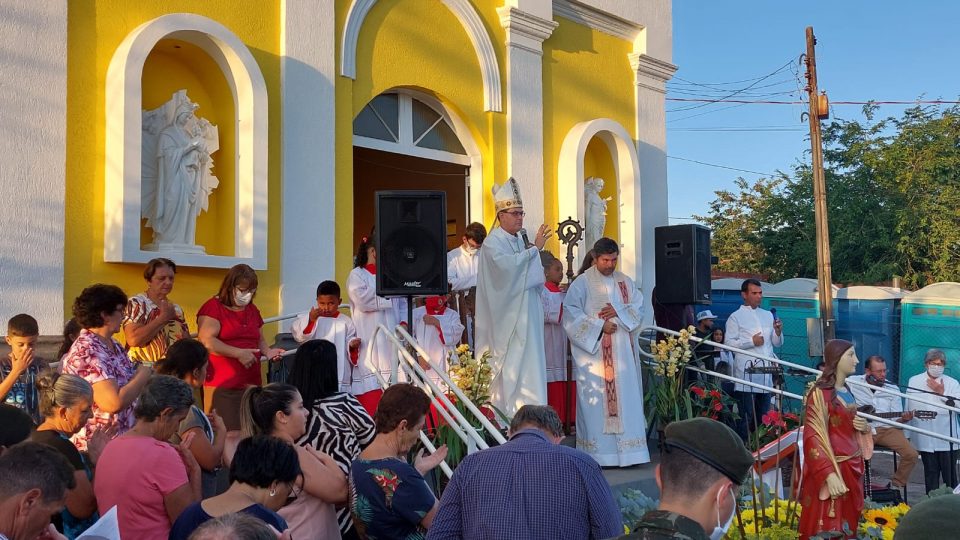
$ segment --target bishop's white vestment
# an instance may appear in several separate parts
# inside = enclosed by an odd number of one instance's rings
[[[544,339],[544,314],[540,295],[545,279],[538,248],[524,246],[521,239],[498,227],[491,231],[480,250],[476,305],[476,350],[479,355],[490,350],[493,379],[491,385],[491,401],[507,418],[512,417],[521,406],[527,404],[543,405],[547,403]]]
[[[577,377],[577,411],[576,415],[577,447],[591,455],[601,466],[627,466],[650,461],[646,440],[642,382],[639,375],[636,331],[640,329],[642,313],[642,296],[631,279],[618,271],[606,277],[593,266],[569,285],[563,305],[563,325],[571,342]],[[598,314],[608,302],[618,314],[612,320],[618,327],[614,334],[602,334],[603,321]]]

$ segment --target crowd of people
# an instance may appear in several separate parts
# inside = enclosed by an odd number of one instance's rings
[[[405,301],[376,295],[377,252],[374,236],[362,236],[345,288],[350,314],[343,313],[341,285],[327,279],[317,286],[315,305],[295,318],[290,331],[298,346],[282,381],[264,384],[263,363],[281,359],[286,351],[269,345],[256,299],[257,272],[242,263],[228,270],[217,292],[198,309],[195,340],[182,308],[171,299],[178,266],[168,258],[152,259],[143,270],[146,290],[131,297],[114,284],[92,284],[77,295],[58,358],[51,362],[33,355],[40,331],[36,319],[23,313],[8,320],[9,357],[0,360],[0,500],[0,539],[74,538],[115,507],[122,538],[151,539],[223,538],[396,539],[607,538],[623,533],[623,522],[600,467],[624,467],[649,462],[637,335],[644,317],[642,297],[634,281],[618,270],[620,245],[605,236],[591,246],[576,277],[563,284],[563,264],[543,248],[552,231],[541,225],[530,242],[523,227],[525,212],[517,183],[511,179],[493,190],[498,226],[489,233],[479,222],[467,226],[460,246],[447,255],[451,295],[424,297],[408,321]],[[665,530],[695,538],[727,530],[737,492],[753,459],[743,444],[772,404],[768,390],[740,382],[723,388],[735,398],[741,419],[729,426],[705,418],[667,425],[657,479],[662,491],[661,509],[645,517],[634,537],[651,538]],[[938,349],[927,353],[925,371],[911,379],[908,406],[887,391],[885,359],[868,357],[862,378],[853,376],[852,346],[830,342],[827,363],[807,417],[834,416],[902,456],[891,485],[904,486],[917,460],[923,460],[927,489],[958,483],[951,447],[937,438],[916,436],[911,444],[896,426],[866,424],[849,411],[842,400],[947,435],[949,414],[933,418],[913,411],[944,404],[960,390],[960,383],[942,373],[947,357]],[[384,384],[396,370],[397,355],[386,339],[373,339],[378,328],[406,324],[425,354],[420,363],[430,387],[443,391],[449,380],[444,374],[462,343],[489,357],[491,401],[510,439],[503,445],[469,455],[460,464],[438,500],[434,472],[447,456],[445,445],[429,455],[417,450],[421,433],[437,427],[430,396],[415,383]],[[762,283],[748,278],[740,289],[745,304],[719,329],[709,309],[696,314],[696,336],[746,352],[697,348],[697,364],[769,388],[777,367],[762,359],[783,344],[783,322],[761,306]],[[813,485],[825,485],[838,499],[859,473],[853,458],[841,468],[832,460]],[[813,431],[807,446],[842,451],[847,439]],[[575,434],[576,449],[558,444],[564,436]]]

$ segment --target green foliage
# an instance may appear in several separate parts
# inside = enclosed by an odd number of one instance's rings
[[[626,488],[617,496],[617,502],[621,511],[623,523],[631,530],[635,528],[637,524],[646,513],[657,509],[660,501],[650,498],[638,489]]]
[[[874,283],[901,276],[906,287],[919,287],[938,281],[960,281],[960,157],[960,108],[917,107],[906,110],[900,118],[875,119],[876,107],[864,108],[865,122],[837,119],[823,127],[823,141],[833,280],[843,283]],[[767,274],[772,281],[793,277],[816,277],[816,249],[811,166],[798,163],[790,173],[751,182],[738,178],[735,191],[718,191],[707,215],[696,217],[713,230],[713,250],[720,260],[718,270]]]

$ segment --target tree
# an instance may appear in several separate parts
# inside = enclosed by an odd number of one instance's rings
[[[824,153],[833,279],[843,283],[878,283],[899,274],[908,286],[922,286],[931,282],[960,279],[960,118],[960,108],[913,107],[901,117],[874,121],[876,106],[864,107],[865,121],[835,120],[823,128]],[[811,172],[809,165],[795,165],[792,175],[749,183],[741,178],[736,181],[738,192],[718,191],[707,216],[697,217],[714,230],[714,253],[720,257],[720,270],[768,274],[773,279],[816,276],[816,245]]]

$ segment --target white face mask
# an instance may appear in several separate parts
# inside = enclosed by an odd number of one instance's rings
[[[931,365],[927,367],[927,372],[930,377],[934,378],[938,378],[942,376],[944,372],[944,366]]]
[[[239,307],[244,307],[250,303],[253,297],[253,291],[248,291],[244,293],[240,292],[240,290],[234,290],[234,300],[235,304]]]
[[[736,509],[735,507],[731,510],[731,514],[725,524],[721,524],[720,511],[720,498],[722,491],[717,493],[717,526],[710,535],[711,540],[721,540],[731,526],[734,517],[736,513]],[[731,496],[731,500],[736,504],[736,499],[732,489],[728,488]]]

